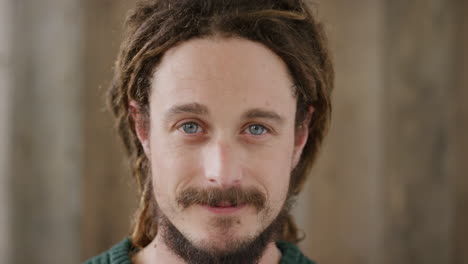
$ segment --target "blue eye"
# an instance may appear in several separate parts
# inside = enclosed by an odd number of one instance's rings
[[[248,128],[248,132],[253,135],[262,135],[266,133],[267,131],[267,130],[264,126],[256,124],[252,125],[251,124]]]
[[[187,122],[189,123],[184,123],[181,127],[184,132],[188,134],[194,134],[200,132],[201,128],[197,123],[193,122]]]

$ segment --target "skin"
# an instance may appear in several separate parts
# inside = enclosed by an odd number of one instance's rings
[[[137,135],[151,163],[154,193],[160,209],[186,238],[202,248],[209,247],[221,251],[227,251],[234,240],[244,241],[264,230],[278,214],[286,199],[291,171],[297,164],[307,139],[311,109],[304,125],[295,130],[296,100],[293,95],[293,83],[284,62],[265,46],[245,39],[213,37],[190,40],[166,52],[152,79],[152,93],[150,99],[150,127],[149,132],[140,119],[139,105],[133,100],[130,105],[136,124]],[[176,195],[188,187],[206,188],[213,187],[224,189],[235,186],[255,188],[264,194],[267,200],[265,209],[258,211],[250,205],[228,213],[215,213],[199,205],[182,208],[176,203]],[[152,243],[139,252],[134,259],[136,263],[184,263],[181,259],[169,251],[159,233]],[[259,263],[279,263],[280,253],[272,240]],[[222,219],[230,219],[231,225],[220,224]],[[180,109],[180,105],[191,106]]]

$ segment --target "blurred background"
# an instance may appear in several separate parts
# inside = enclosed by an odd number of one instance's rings
[[[299,225],[307,237],[300,245],[306,254],[321,264],[391,264],[468,263],[468,0],[358,0],[354,1],[314,0],[316,13],[326,25],[336,66],[336,83],[332,126],[320,157],[294,210]],[[137,203],[134,188],[119,139],[114,131],[111,116],[104,107],[104,94],[111,77],[112,67],[119,45],[126,11],[134,5],[134,0],[0,0],[0,263],[78,263],[110,247],[129,233],[130,217]]]

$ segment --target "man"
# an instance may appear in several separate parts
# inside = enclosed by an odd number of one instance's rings
[[[301,240],[289,210],[294,199],[300,191],[326,132],[331,112],[330,94],[333,86],[333,71],[322,28],[304,2],[297,0],[196,0],[151,0],[137,3],[137,7],[126,20],[127,30],[115,68],[115,77],[109,93],[111,106],[121,135],[128,151],[136,180],[140,189],[140,206],[135,218],[132,235],[108,251],[86,263],[314,263],[301,253],[294,244]]]

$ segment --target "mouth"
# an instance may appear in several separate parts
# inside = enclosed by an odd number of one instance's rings
[[[213,206],[207,205],[203,205],[202,207],[213,213],[220,214],[227,214],[234,213],[239,211],[247,205],[245,204],[230,204],[229,202],[223,201]]]

